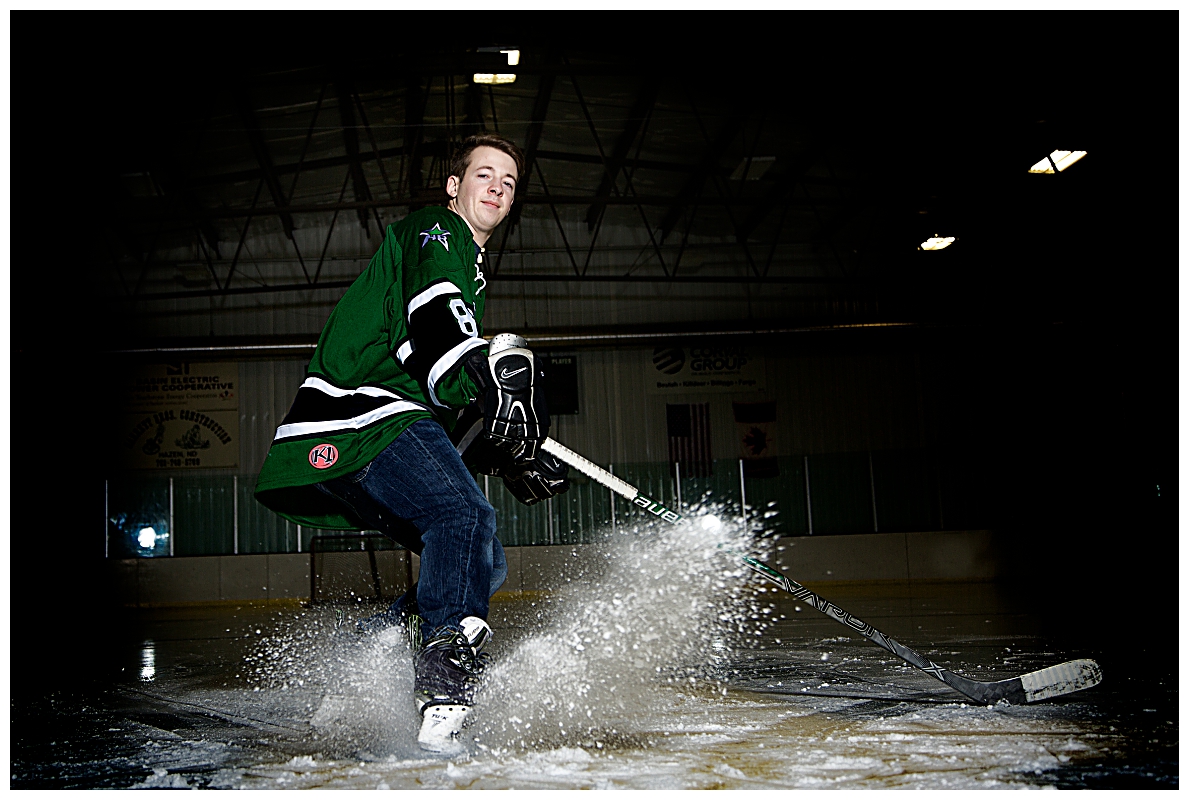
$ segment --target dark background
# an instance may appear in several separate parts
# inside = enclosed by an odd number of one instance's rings
[[[506,39],[619,50],[627,71],[688,67],[699,91],[736,92],[791,119],[807,113],[858,149],[877,140],[902,154],[881,166],[885,188],[924,201],[939,190],[958,198],[970,247],[953,249],[928,267],[895,251],[906,241],[919,241],[916,218],[890,216],[875,241],[883,243],[883,301],[909,319],[939,323],[984,320],[977,332],[925,334],[911,341],[834,340],[822,348],[915,347],[938,352],[964,367],[955,386],[986,437],[1031,445],[1005,449],[985,466],[1013,547],[1018,589],[1043,609],[1058,640],[1102,649],[1106,675],[1153,656],[1175,658],[1178,622],[1177,457],[1177,17],[1170,13],[785,13],[431,14],[103,14],[15,12],[11,16],[11,426],[10,649],[14,677],[73,681],[86,673],[89,650],[102,647],[114,618],[103,589],[101,512],[107,439],[106,331],[115,312],[87,289],[97,208],[105,201],[95,176],[117,169],[123,155],[168,134],[174,116],[241,72],[266,63],[382,59],[407,45],[406,55]],[[1008,107],[1065,128],[1039,140],[1076,142],[1092,154],[1021,204],[1013,191],[1043,148],[1003,148]],[[990,161],[1001,161],[1011,178],[981,178]]]

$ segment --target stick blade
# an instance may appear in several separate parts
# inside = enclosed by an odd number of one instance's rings
[[[1102,681],[1102,670],[1095,661],[1088,659],[1077,659],[1023,675],[1019,679],[1024,687],[1026,702],[1031,703],[1038,702],[1095,686]]]

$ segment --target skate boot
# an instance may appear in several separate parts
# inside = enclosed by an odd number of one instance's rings
[[[425,642],[415,657],[415,678],[414,691],[416,707],[423,719],[418,738],[421,749],[433,752],[449,752],[462,748],[459,739],[462,725],[472,707],[474,695],[486,663],[486,654],[481,652],[491,636],[491,629],[483,619],[471,616],[461,620],[462,631],[446,630]]]
[[[358,635],[369,636],[380,633],[392,627],[399,626],[405,628],[405,637],[412,653],[416,654],[420,650],[422,636],[421,629],[423,620],[420,616],[415,597],[416,586],[394,602],[388,609],[357,621],[355,625],[355,631]]]
[[[356,621],[355,626],[356,633],[363,635],[373,635],[395,626],[403,624],[406,616],[399,599],[387,609]]]

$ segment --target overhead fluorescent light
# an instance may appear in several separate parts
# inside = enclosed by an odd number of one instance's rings
[[[1036,174],[1052,174],[1056,172],[1063,171],[1086,155],[1087,151],[1074,151],[1054,150],[1050,155],[1038,162],[1030,168],[1029,172]]]
[[[928,239],[920,245],[918,249],[923,250],[941,250],[951,245],[956,241],[956,237],[941,237],[935,236]]]
[[[746,171],[746,180],[757,180],[761,178],[775,162],[776,156],[758,156],[750,158],[750,166],[747,158],[743,159],[730,176],[730,180],[743,180]]]
[[[477,84],[495,85],[510,84],[515,82],[517,75],[512,73],[475,73],[473,76],[473,82]]]
[[[498,52],[507,55],[508,66],[517,66],[520,59],[520,49],[505,49]]]
[[[1063,171],[1086,155],[1086,151],[1054,151],[1050,156],[1056,164],[1057,171]]]

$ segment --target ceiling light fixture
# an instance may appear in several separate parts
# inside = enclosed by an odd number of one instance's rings
[[[1029,172],[1035,174],[1053,174],[1064,170],[1087,155],[1087,151],[1074,151],[1054,150],[1050,155],[1040,160],[1030,168]]]
[[[510,84],[515,82],[517,77],[515,73],[475,73],[473,76],[473,82],[477,84],[496,85]]]
[[[508,66],[518,66],[520,59],[521,51],[518,47],[507,45],[477,47],[476,52],[483,53],[500,54],[506,56]],[[515,82],[516,75],[509,73],[474,73],[474,83],[489,84],[506,84]]]
[[[920,250],[941,250],[951,245],[956,241],[956,237],[943,237],[935,236],[928,239],[917,248]]]

